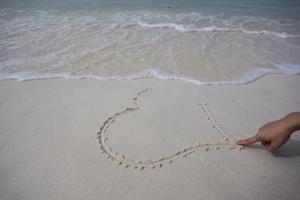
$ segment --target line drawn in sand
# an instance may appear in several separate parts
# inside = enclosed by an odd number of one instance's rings
[[[211,113],[208,109],[206,103],[202,103],[198,104],[202,109],[206,116],[207,120],[211,123],[211,127],[216,129],[218,133],[222,135],[223,141],[221,142],[210,143],[206,143],[196,142],[195,144],[182,149],[177,150],[176,152],[172,153],[167,156],[162,157],[156,160],[138,160],[134,159],[122,154],[113,151],[112,148],[107,145],[107,131],[111,124],[113,124],[117,119],[123,115],[142,109],[141,105],[139,103],[140,97],[151,89],[147,88],[136,95],[133,99],[133,107],[128,107],[121,111],[116,113],[112,116],[107,118],[107,119],[100,128],[100,132],[97,132],[97,137],[99,141],[100,145],[100,149],[102,153],[106,154],[107,159],[111,159],[113,161],[117,161],[118,165],[122,166],[126,168],[132,167],[134,169],[144,170],[146,168],[154,169],[163,167],[166,164],[171,164],[177,159],[182,157],[184,158],[195,152],[205,148],[205,152],[212,150],[218,150],[223,147],[226,147],[231,150],[236,149],[241,150],[245,148],[245,147],[236,144],[233,139],[232,139],[225,134],[221,127],[216,121]]]

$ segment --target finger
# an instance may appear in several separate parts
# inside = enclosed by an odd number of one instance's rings
[[[274,153],[280,146],[280,142],[276,141],[273,141],[268,147],[267,145],[267,150],[272,153]]]
[[[259,141],[255,136],[254,137],[246,138],[248,139],[240,140],[236,141],[237,144],[242,145],[246,145],[253,144]]]

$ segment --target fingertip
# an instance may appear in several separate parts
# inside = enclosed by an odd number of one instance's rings
[[[242,140],[238,140],[234,142],[239,145],[245,144],[244,143],[244,141]]]
[[[251,137],[246,139],[240,140],[238,141],[240,145],[248,145],[253,144],[259,141],[255,136],[253,137]]]

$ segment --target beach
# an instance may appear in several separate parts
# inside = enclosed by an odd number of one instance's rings
[[[268,75],[252,83],[243,85],[201,86],[177,80],[161,80],[154,78],[135,80],[77,80],[55,79],[25,81],[5,80],[0,81],[0,126],[0,189],[1,199],[147,199],[298,199],[300,180],[299,172],[300,162],[300,132],[295,133],[286,145],[273,155],[257,144],[245,149],[231,149],[227,145],[207,150],[201,147],[191,154],[176,157],[173,162],[154,169],[148,167],[135,169],[107,158],[106,154],[102,153],[97,135],[103,123],[111,116],[133,105],[133,99],[140,92],[148,88],[150,89],[139,98],[140,109],[117,119],[106,131],[107,145],[115,152],[136,160],[157,159],[170,154],[178,149],[188,147],[198,142],[202,144],[222,141],[221,135],[211,126],[199,104],[205,102],[208,110],[227,136],[233,140],[252,136],[262,124],[281,118],[290,112],[299,111],[300,100],[299,95],[300,77],[289,75]]]
[[[300,132],[296,132],[287,143],[274,154],[269,152],[259,143],[246,147],[238,145],[234,141],[254,136],[263,124],[282,118],[292,112],[300,112],[300,2],[293,0],[213,0],[150,0],[9,0],[0,2],[0,199],[18,200],[47,199],[105,199],[109,200],[122,199],[188,199],[272,200],[276,199],[295,200],[300,198]]]

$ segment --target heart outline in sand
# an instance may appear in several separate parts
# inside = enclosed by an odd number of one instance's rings
[[[154,160],[137,160],[124,155],[113,151],[112,148],[107,145],[106,142],[108,139],[106,136],[106,132],[111,124],[115,123],[118,118],[131,112],[142,109],[139,103],[139,100],[142,95],[151,89],[148,88],[138,93],[133,99],[133,107],[128,107],[121,111],[116,113],[112,116],[107,118],[101,127],[99,132],[97,132],[97,137],[99,141],[100,147],[101,152],[105,154],[107,158],[117,162],[121,166],[127,168],[131,167],[135,169],[143,170],[146,168],[152,168],[150,169],[161,168],[165,164],[171,164],[176,159],[182,157],[184,158],[193,153],[201,149],[205,149],[205,153],[206,152],[213,149],[218,150],[222,147],[227,147],[231,150],[236,149],[242,150],[244,147],[236,144],[233,139],[230,139],[224,132],[220,125],[216,121],[213,116],[209,111],[206,103],[200,103],[199,105],[202,109],[206,116],[207,120],[211,123],[211,127],[216,129],[219,134],[221,134],[224,141],[223,142],[207,143],[201,144],[203,143],[198,142],[194,145],[178,150],[174,153],[164,157]]]

